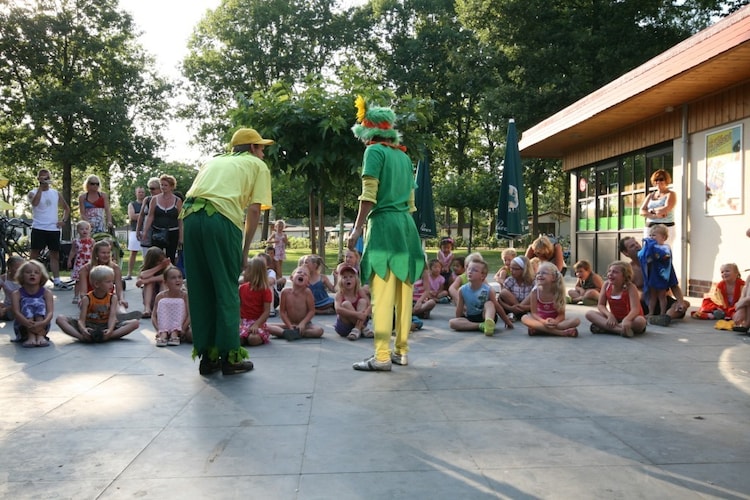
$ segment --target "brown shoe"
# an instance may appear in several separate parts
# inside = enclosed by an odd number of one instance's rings
[[[244,360],[237,363],[222,362],[221,368],[223,375],[231,375],[238,374],[250,371],[255,367],[252,362],[248,360]]]
[[[199,366],[199,373],[202,375],[209,375],[217,371],[222,368],[218,360],[212,362],[207,356],[203,356],[200,361]]]

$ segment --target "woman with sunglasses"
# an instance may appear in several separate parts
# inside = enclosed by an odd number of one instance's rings
[[[89,175],[86,179],[83,186],[84,192],[79,196],[79,200],[80,219],[88,222],[91,226],[92,234],[107,232],[109,228],[113,227],[109,201],[107,194],[99,191],[101,182],[99,177],[95,175]]]
[[[649,227],[658,224],[662,224],[667,226],[669,235],[667,243],[674,244],[675,240],[675,233],[674,210],[677,200],[677,194],[668,188],[672,181],[670,174],[662,168],[653,172],[650,179],[652,185],[657,188],[647,195],[640,209],[640,214],[645,217],[644,238],[649,236]]]

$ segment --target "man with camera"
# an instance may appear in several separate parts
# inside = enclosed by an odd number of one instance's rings
[[[50,266],[54,280],[55,289],[67,289],[66,285],[61,282],[59,268],[60,261],[59,257],[60,247],[60,230],[69,219],[70,209],[67,203],[58,192],[50,187],[52,183],[50,172],[42,168],[38,173],[39,187],[30,191],[28,197],[32,210],[33,218],[31,234],[30,257],[37,260],[43,248],[49,248]],[[60,208],[63,212],[62,220],[58,219]]]

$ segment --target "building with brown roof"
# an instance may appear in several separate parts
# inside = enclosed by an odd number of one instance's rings
[[[663,167],[672,175],[671,189],[678,195],[675,213],[676,242],[672,242],[676,272],[688,295],[699,296],[710,283],[718,280],[719,268],[723,263],[736,262],[741,269],[750,267],[750,240],[744,235],[750,224],[750,188],[745,170],[750,142],[750,9],[748,5],[524,132],[519,147],[523,157],[562,159],[563,169],[571,173],[571,248],[573,260],[588,259],[601,274],[611,261],[620,258],[616,245],[623,236],[642,238],[645,221],[638,211],[650,188],[650,173]]]

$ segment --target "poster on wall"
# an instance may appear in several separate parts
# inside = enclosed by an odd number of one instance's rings
[[[742,124],[731,128],[711,133],[706,135],[706,198],[705,211],[706,215],[717,215],[740,214],[742,210],[743,183],[742,178]]]

